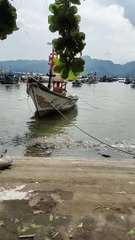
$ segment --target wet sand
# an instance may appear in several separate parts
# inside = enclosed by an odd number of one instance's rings
[[[7,240],[24,239],[51,240],[49,239],[62,240],[72,239],[79,240],[122,240],[135,239],[135,160],[126,161],[97,160],[87,159],[55,158],[38,158],[27,157],[23,158],[16,158],[11,168],[0,172],[0,240]],[[25,198],[22,194],[22,200],[15,199],[16,194],[10,191],[16,188],[20,194],[25,192]],[[8,191],[12,193],[9,198]],[[7,190],[5,195],[5,190]]]

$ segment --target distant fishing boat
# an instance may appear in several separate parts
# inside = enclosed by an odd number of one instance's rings
[[[131,84],[132,83],[132,79],[131,79],[128,77],[127,76],[124,83],[127,84]]]
[[[77,79],[73,81],[72,84],[73,87],[81,87],[82,85],[82,83],[80,79]]]
[[[94,84],[98,83],[99,80],[96,72],[93,74],[88,74],[88,76],[87,83],[90,84]]]
[[[135,88],[135,83],[132,83],[131,86],[131,88]]]
[[[54,52],[50,54],[49,60],[50,70],[48,75],[49,77],[49,82],[47,87],[32,77],[29,77],[27,83],[27,92],[28,94],[32,99],[36,108],[39,117],[55,112],[62,112],[67,111],[74,107],[78,99],[78,97],[77,96],[67,95],[67,91],[66,88],[68,81],[60,78],[59,76],[54,76],[53,72],[54,62],[55,53]]]
[[[1,76],[0,80],[1,84],[18,84],[19,80],[18,78],[11,74],[6,75],[6,74],[2,76]]]

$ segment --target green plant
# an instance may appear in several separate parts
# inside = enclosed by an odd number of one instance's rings
[[[16,17],[17,19],[16,9],[10,4],[8,0],[0,0],[0,40],[2,40],[6,39],[7,35],[12,33],[13,31],[18,30],[17,26],[16,25]]]
[[[79,9],[74,5],[78,5],[81,4],[80,0],[55,0],[55,3],[51,4],[50,3],[49,9],[52,14],[48,16],[48,18],[49,28],[51,32],[55,32],[58,31],[59,36],[57,39],[53,39],[52,43],[56,53],[58,54],[59,58],[55,60],[55,64],[54,71],[60,74],[61,77],[65,79],[68,78],[69,80],[73,80],[74,79],[84,70],[84,66],[85,62],[84,61],[81,57],[82,50],[84,49],[85,43],[85,35],[84,33],[79,31],[80,30],[79,25],[81,18],[77,13]]]

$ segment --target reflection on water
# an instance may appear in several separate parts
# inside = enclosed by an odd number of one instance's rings
[[[42,152],[51,151],[52,155],[91,157],[100,158],[102,153],[106,153],[112,157],[119,158],[130,158],[128,156],[108,148],[104,145],[95,141],[75,127],[75,125],[97,138],[114,146],[128,151],[135,152],[135,135],[134,131],[135,125],[135,112],[134,110],[135,94],[131,87],[121,83],[99,83],[95,85],[89,85],[85,84],[80,88],[73,88],[70,82],[68,86],[68,91],[72,94],[76,95],[80,98],[77,103],[77,107],[66,113],[65,114],[68,119],[64,119],[61,115],[55,114],[39,119],[32,115],[35,113],[35,107],[31,99],[27,97],[26,90],[26,83],[22,83],[19,85],[14,85],[10,86],[0,85],[0,153],[7,149],[10,155],[21,155],[30,154],[35,151],[37,155]]]
[[[5,90],[12,93],[15,89],[19,89],[20,85],[19,83],[15,84],[4,84],[0,85],[1,90],[5,91]]]
[[[34,115],[32,119],[32,121],[28,122],[27,123],[28,128],[30,131],[32,137],[37,137],[48,136],[54,134],[61,133],[63,132],[65,127],[71,127],[68,125],[72,125],[72,123],[76,121],[76,117],[78,112],[77,107],[76,105],[74,108],[69,111],[64,113],[65,117],[64,119],[59,113],[55,113],[51,115],[45,116],[44,117],[39,119],[37,115]]]

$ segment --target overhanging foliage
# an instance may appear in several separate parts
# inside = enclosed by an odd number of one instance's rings
[[[18,29],[16,23],[17,14],[16,13],[16,9],[10,4],[8,0],[0,0],[0,40],[3,40],[7,38],[7,35],[11,34],[14,31]]]
[[[72,80],[76,78],[84,70],[84,66],[85,62],[84,61],[81,57],[82,50],[84,49],[85,43],[85,35],[84,33],[79,31],[80,30],[79,25],[81,18],[77,13],[79,9],[74,5],[78,5],[81,4],[81,0],[55,0],[55,4],[50,4],[49,10],[53,14],[48,17],[49,28],[51,32],[55,32],[58,31],[59,36],[57,39],[53,39],[53,41],[52,41],[55,51],[58,55],[60,59],[56,61],[54,71],[60,74],[62,78]]]

